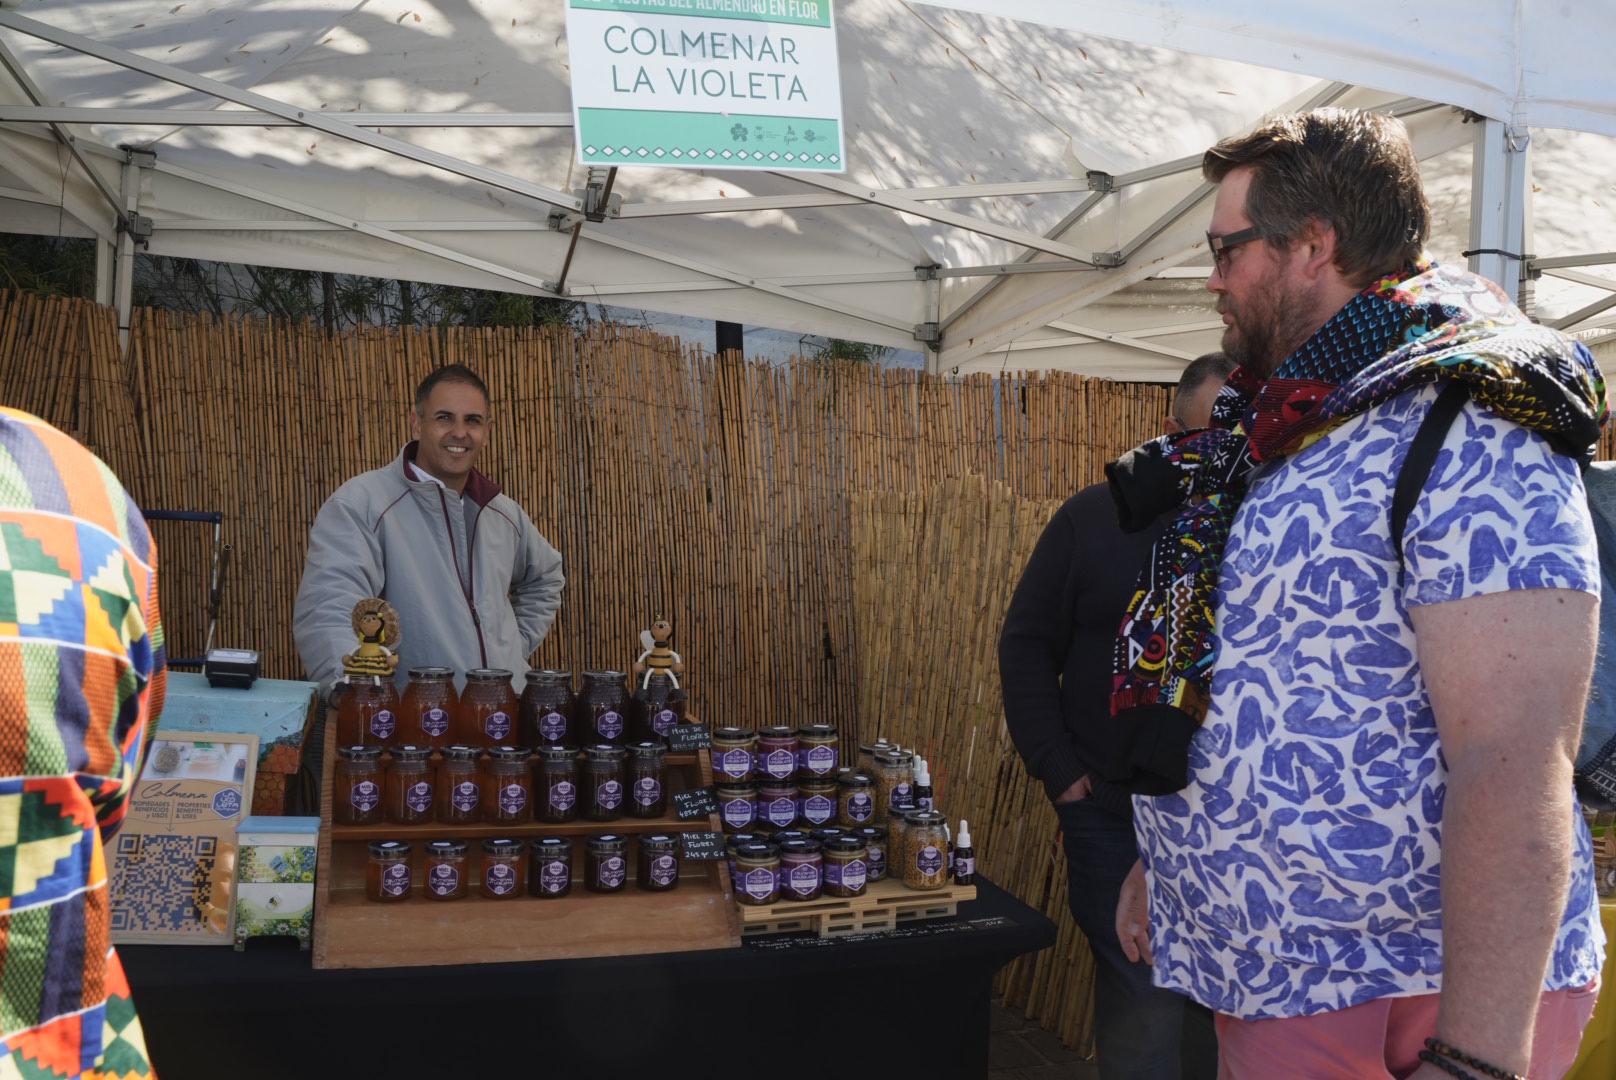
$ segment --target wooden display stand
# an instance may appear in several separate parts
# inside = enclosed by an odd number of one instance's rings
[[[700,950],[739,946],[740,926],[726,862],[682,862],[678,887],[668,892],[641,892],[634,879],[638,854],[632,844],[628,853],[629,881],[620,894],[596,894],[583,887],[584,838],[608,832],[632,836],[660,832],[721,831],[717,815],[681,821],[669,814],[663,818],[509,826],[500,824],[333,826],[332,801],[336,725],[333,718],[326,728],[316,892],[313,961],[314,968],[366,968],[487,963]],[[479,896],[475,884],[464,899],[437,902],[420,895],[421,846],[432,840],[448,838],[472,840],[467,866],[475,872],[481,856],[476,841],[495,836],[521,837],[568,836],[574,838],[574,883],[570,895],[560,899],[520,898],[492,901]],[[382,838],[411,841],[417,887],[410,900],[376,904],[364,896],[369,842]],[[667,754],[669,793],[712,784],[709,753]]]
[[[899,880],[889,878],[867,885],[865,896],[854,898],[837,898],[826,896],[814,901],[783,901],[767,906],[737,905],[744,936],[791,932],[814,931],[821,937],[834,937],[857,933],[889,931],[904,922],[957,915],[958,903],[976,899],[975,885],[952,885],[945,889],[926,891],[909,890]]]

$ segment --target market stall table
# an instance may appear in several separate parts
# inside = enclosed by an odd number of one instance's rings
[[[274,1077],[531,1075],[537,1070],[590,1068],[589,1076],[671,1077],[734,1069],[771,1076],[875,1075],[879,1069],[911,1077],[980,1077],[986,1074],[991,977],[1004,963],[1055,942],[1051,921],[978,875],[978,897],[953,918],[834,940],[792,934],[749,940],[737,949],[476,966],[314,971],[307,954],[280,942],[255,942],[243,953],[221,948],[133,946],[120,949],[153,1060],[164,1080]]]

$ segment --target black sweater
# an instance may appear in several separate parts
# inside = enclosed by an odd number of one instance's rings
[[[1099,770],[1112,751],[1109,718],[1113,650],[1118,630],[1152,546],[1172,518],[1169,514],[1139,533],[1122,533],[1107,484],[1097,484],[1078,492],[1061,507],[1039,538],[1011,601],[999,642],[1002,691],[1009,732],[1030,773],[1043,783],[1051,801],[1086,774],[1094,773],[1092,800],[1121,815],[1132,814],[1128,793],[1099,779]]]

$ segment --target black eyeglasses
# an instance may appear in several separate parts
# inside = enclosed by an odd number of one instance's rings
[[[1227,270],[1229,252],[1236,247],[1261,238],[1261,230],[1254,226],[1228,234],[1217,235],[1210,232],[1206,233],[1208,245],[1213,257],[1216,269],[1221,273]]]

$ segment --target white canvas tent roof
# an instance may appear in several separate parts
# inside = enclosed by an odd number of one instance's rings
[[[1169,379],[1220,332],[1200,284],[1209,201],[1195,166],[1201,149],[1281,108],[1324,102],[1393,109],[1409,122],[1439,216],[1432,252],[1450,260],[1472,246],[1521,252],[1519,212],[1529,202],[1527,251],[1546,259],[1534,309],[1601,344],[1616,306],[1616,1],[1437,0],[1352,7],[1316,0],[1271,9],[1248,0],[1057,4],[1035,0],[952,0],[947,7],[888,0],[849,0],[836,6],[849,165],[846,176],[622,168],[613,180],[618,212],[584,224],[570,265],[566,254],[590,173],[574,162],[562,0],[221,0],[32,0],[0,11],[0,229],[98,236],[105,301],[119,300],[118,208],[150,218],[152,253],[453,283],[567,297],[907,347],[940,336],[932,364],[943,372],[1056,367],[1121,378]],[[1481,268],[1504,278],[1516,264],[1494,255]]]

